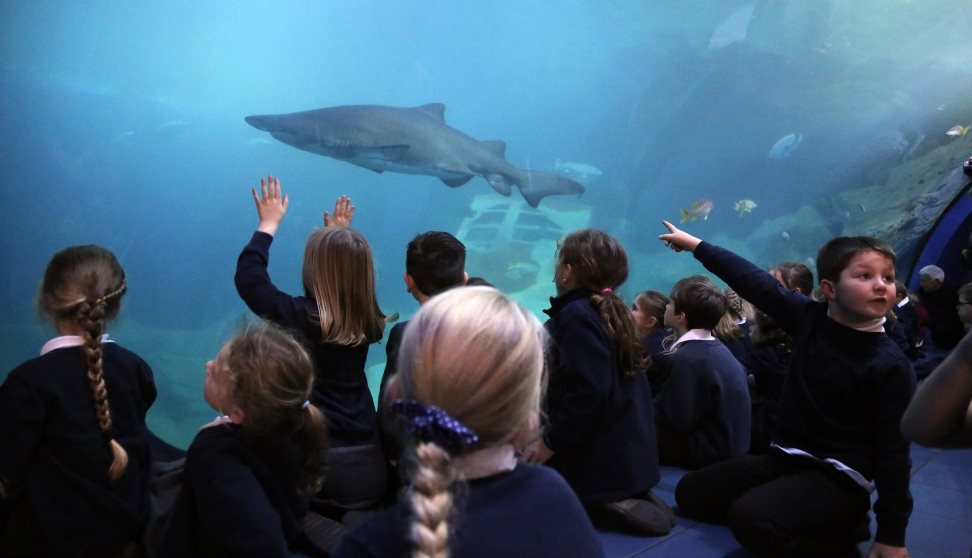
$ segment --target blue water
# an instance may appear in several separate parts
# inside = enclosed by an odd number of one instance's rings
[[[268,172],[280,176],[292,205],[273,245],[271,275],[281,288],[298,294],[303,241],[338,195],[349,194],[358,208],[354,224],[373,243],[383,309],[409,316],[417,307],[402,283],[405,243],[422,230],[470,231],[469,274],[483,276],[539,312],[553,290],[551,261],[557,235],[576,225],[601,227],[623,240],[633,260],[625,297],[648,287],[667,291],[679,277],[702,270],[688,256],[663,251],[656,239],[662,218],[677,219],[680,210],[705,197],[715,204],[708,219],[684,224],[694,233],[730,246],[767,265],[786,259],[806,260],[835,231],[888,235],[901,251],[913,250],[914,234],[893,224],[911,210],[906,202],[934,189],[958,159],[972,153],[972,137],[948,138],[945,129],[972,122],[972,44],[967,27],[971,9],[967,1],[843,0],[632,2],[435,2],[346,0],[329,2],[0,2],[0,158],[5,181],[0,253],[0,376],[33,355],[53,331],[37,319],[32,300],[50,254],[70,244],[97,243],[116,251],[129,276],[129,290],[113,336],[146,358],[158,375],[160,396],[150,418],[161,435],[182,446],[213,413],[201,400],[203,365],[249,314],[231,284],[236,257],[258,222],[249,191]],[[508,160],[519,167],[555,172],[556,160],[592,165],[603,173],[585,180],[587,191],[581,198],[551,197],[526,218],[545,226],[520,233],[519,240],[486,246],[493,228],[467,229],[470,224],[493,224],[526,207],[515,191],[507,205],[475,219],[482,204],[503,201],[480,177],[455,190],[430,177],[374,172],[289,147],[243,122],[246,115],[291,112],[344,104],[418,105],[444,102],[448,124],[476,138],[505,140]],[[775,143],[791,133],[801,141],[782,156],[769,156]],[[741,198],[758,203],[752,213],[739,217],[731,208]],[[384,346],[374,346],[370,358],[372,376],[384,360]]]

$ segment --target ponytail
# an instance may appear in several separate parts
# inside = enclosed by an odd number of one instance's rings
[[[635,378],[638,369],[650,367],[651,359],[646,353],[637,332],[636,326],[627,305],[623,301],[611,288],[603,288],[600,292],[591,295],[590,300],[598,311],[606,328],[616,344],[618,356],[617,361],[619,369],[626,378]]]
[[[322,460],[327,444],[326,420],[324,414],[315,406],[305,401],[302,410],[304,415],[302,424],[295,433],[294,442],[301,457],[301,461],[307,480],[308,494],[315,494],[321,489],[324,480],[322,472]]]

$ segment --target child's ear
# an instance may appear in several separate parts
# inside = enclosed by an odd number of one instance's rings
[[[229,419],[231,423],[238,424],[242,424],[245,419],[245,414],[243,410],[238,407],[234,405],[232,409],[228,414]]]
[[[651,316],[646,319],[646,325],[648,329],[653,329],[659,326],[659,321],[657,317]]]
[[[820,291],[827,301],[836,300],[836,291],[835,284],[831,281],[823,278],[820,282]]]
[[[403,275],[403,279],[406,285],[408,293],[412,294],[415,289],[415,282],[413,278],[406,271]]]

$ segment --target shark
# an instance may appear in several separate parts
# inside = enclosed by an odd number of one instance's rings
[[[380,105],[344,105],[293,113],[246,116],[245,121],[257,129],[268,132],[273,138],[298,149],[350,163],[378,173],[389,172],[434,176],[453,189],[463,185],[476,176],[482,176],[495,191],[504,196],[510,196],[514,185],[530,206],[537,207],[542,199],[549,195],[583,194],[585,187],[573,179],[554,174],[521,169],[510,164],[505,157],[506,143],[497,140],[481,141],[445,124],[445,104],[432,103],[414,107],[399,107]]]

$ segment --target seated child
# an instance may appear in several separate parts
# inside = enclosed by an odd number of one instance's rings
[[[602,547],[582,506],[564,480],[552,469],[516,462],[513,440],[527,430],[539,410],[543,365],[544,332],[531,313],[506,296],[489,287],[464,287],[441,293],[424,304],[410,320],[400,345],[397,375],[388,386],[392,409],[407,416],[414,442],[411,446],[410,488],[405,499],[350,531],[333,554],[334,558],[408,556],[540,556],[603,557]]]
[[[874,504],[878,531],[869,556],[888,558],[906,557],[905,533],[911,510],[909,445],[899,430],[900,419],[914,391],[915,377],[909,361],[882,330],[886,315],[895,299],[895,254],[889,245],[869,237],[838,237],[823,245],[816,258],[821,292],[827,302],[818,302],[781,285],[774,277],[739,256],[694,237],[665,221],[669,232],[658,237],[677,251],[694,251],[695,258],[792,335],[795,342],[772,446],[766,455],[741,457],[686,474],[676,487],[676,501],[684,514],[707,521],[727,521],[739,543],[753,553],[776,556],[858,556],[857,543],[868,538],[868,513],[875,483],[879,497]]]
[[[126,287],[125,273],[112,252],[92,245],[69,247],[54,254],[45,271],[38,299],[40,309],[51,319],[59,335],[45,344],[40,355],[11,370],[0,390],[0,556],[124,556],[134,552],[148,516],[149,434],[144,419],[157,394],[151,369],[140,357],[107,337],[106,323],[117,316]]]
[[[665,315],[665,322],[678,336],[670,354],[671,372],[664,390],[657,399],[656,414],[659,454],[662,462],[695,468],[747,454],[750,445],[751,405],[745,370],[724,344],[713,336],[712,330],[727,312],[726,298],[710,279],[702,276],[692,276],[681,280],[674,285]]]
[[[308,402],[315,376],[311,358],[302,345],[280,327],[269,324],[248,327],[225,344],[215,359],[206,363],[204,398],[221,416],[198,431],[187,452],[182,491],[164,540],[161,556],[235,557],[239,556],[286,557],[303,548],[303,522],[310,496],[321,486],[321,462],[326,441],[324,413]]]
[[[632,316],[646,353],[650,359],[650,363],[646,369],[648,379],[652,394],[656,395],[661,392],[668,377],[670,364],[664,341],[672,334],[665,326],[664,321],[665,308],[669,300],[667,296],[658,291],[646,290],[636,296],[632,305]]]
[[[644,350],[628,307],[616,291],[628,278],[628,261],[625,249],[614,237],[595,229],[583,229],[569,233],[559,244],[554,275],[557,296],[551,298],[545,326],[552,343],[547,353],[548,379],[542,436],[524,453],[531,463],[545,463],[560,473],[591,512],[622,522],[624,526],[648,535],[666,535],[674,524],[674,513],[650,491],[660,480],[652,398],[643,369],[645,365]]]

